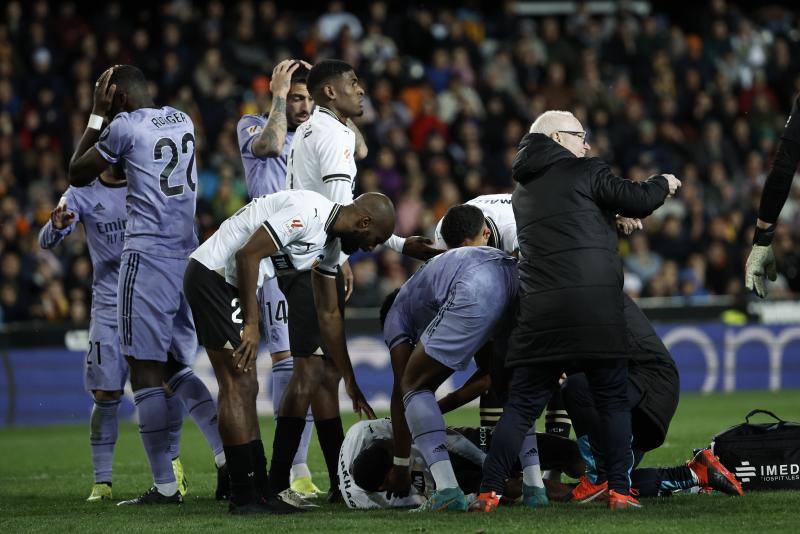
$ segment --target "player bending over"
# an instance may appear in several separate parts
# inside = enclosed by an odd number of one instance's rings
[[[274,68],[270,82],[272,97],[271,108],[268,113],[258,115],[246,114],[240,119],[237,128],[240,152],[250,199],[284,190],[287,159],[296,128],[310,117],[314,102],[307,90],[308,63],[289,59],[281,62]],[[289,345],[287,301],[279,287],[277,278],[269,278],[259,289],[258,299],[261,312],[261,324],[272,362],[271,377],[271,395],[274,417],[278,415],[282,398],[293,371],[293,361]],[[308,448],[313,428],[313,417],[309,408],[300,444],[292,462],[291,473],[291,487],[306,498],[313,498],[321,493],[314,483],[306,463]]]
[[[341,260],[341,251],[351,253],[359,249],[370,250],[389,236],[394,226],[394,209],[388,197],[375,193],[364,194],[352,204],[340,206],[311,191],[285,191],[262,197],[257,197],[222,224],[217,232],[193,253],[185,277],[185,289],[198,325],[198,339],[207,351],[219,384],[220,428],[228,459],[231,479],[230,513],[283,513],[296,511],[283,491],[278,494],[270,493],[256,410],[257,378],[255,367],[260,336],[257,291],[263,280],[304,270],[312,270],[312,288],[316,310],[305,310],[318,316],[322,341],[342,376],[356,412],[375,417],[356,383],[345,342],[343,321],[336,286],[336,270]],[[314,391],[302,390],[309,403]]]

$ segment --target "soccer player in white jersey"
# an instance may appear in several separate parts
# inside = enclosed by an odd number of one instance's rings
[[[257,289],[266,278],[291,276],[297,271],[312,271],[314,307],[303,310],[318,317],[320,340],[328,349],[330,357],[343,377],[355,411],[375,417],[355,381],[345,342],[343,321],[336,289],[336,272],[344,252],[350,254],[359,249],[370,250],[391,235],[395,217],[392,202],[378,192],[362,195],[354,203],[342,206],[310,191],[285,191],[254,199],[223,223],[218,231],[193,253],[185,275],[184,286],[197,326],[198,340],[206,348],[219,384],[219,423],[225,446],[231,480],[230,512],[235,513],[283,513],[295,511],[286,495],[287,485],[280,494],[269,494],[265,460],[251,455],[249,444],[260,437],[255,401],[258,390],[255,366],[260,337]]]
[[[270,475],[270,483],[274,493],[279,493],[289,487],[292,461],[301,439],[308,407],[312,408],[319,441],[327,465],[330,482],[329,501],[341,501],[337,481],[337,457],[344,437],[338,403],[338,384],[341,377],[323,347],[319,330],[325,326],[318,324],[315,314],[310,272],[300,272],[278,280],[289,305],[289,338],[294,361],[294,371],[281,404],[276,426]],[[355,156],[358,136],[350,126],[353,118],[363,114],[363,91],[351,66],[341,61],[325,60],[312,67],[307,80],[308,90],[317,106],[310,119],[297,127],[287,161],[286,188],[314,191],[342,205],[352,203],[356,172]],[[425,260],[439,251],[427,246],[425,238],[413,237],[405,239],[392,235],[385,245],[399,252]],[[337,276],[342,307],[346,296],[344,278],[340,270]]]
[[[288,59],[275,66],[270,83],[272,98],[271,108],[268,114],[247,114],[240,119],[237,126],[238,141],[248,191],[250,199],[284,190],[288,154],[296,128],[310,117],[314,104],[306,88],[307,75],[311,65],[305,62]],[[274,277],[264,281],[259,291],[259,300],[262,328],[272,361],[271,378],[271,396],[274,415],[278,413],[281,399],[292,374],[293,366],[289,343],[287,302]],[[291,487],[305,498],[313,498],[322,493],[314,484],[306,463],[307,453],[313,429],[313,417],[309,408],[300,445],[294,458],[291,470]]]

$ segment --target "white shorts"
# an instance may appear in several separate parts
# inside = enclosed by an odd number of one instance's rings
[[[266,280],[258,292],[258,299],[261,312],[261,329],[269,351],[272,354],[289,351],[290,347],[288,325],[288,302],[280,289],[276,278],[264,279]]]

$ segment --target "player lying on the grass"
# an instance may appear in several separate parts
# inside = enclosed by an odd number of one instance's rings
[[[339,486],[348,508],[363,509],[412,507],[421,506],[435,490],[434,482],[430,471],[418,449],[412,445],[410,451],[409,466],[412,482],[407,494],[403,496],[382,490],[382,484],[393,464],[394,439],[392,425],[388,418],[355,423],[348,431],[340,452],[338,466]],[[459,485],[466,493],[476,493],[480,482],[482,464],[492,438],[492,427],[447,427],[445,444]],[[583,472],[584,466],[576,442],[557,436],[538,434],[540,458],[544,469],[556,469],[577,477]],[[521,476],[517,476],[507,482],[506,497],[511,501],[519,498],[521,493]],[[557,487],[553,489],[562,496],[564,491]]]
[[[307,75],[311,65],[303,61],[286,59],[274,67],[270,81],[271,107],[268,113],[243,115],[237,125],[239,146],[248,192],[250,199],[284,190],[287,160],[294,135],[298,126],[308,120],[314,107],[314,102],[307,90]],[[287,299],[279,288],[277,279],[271,278],[264,282],[259,290],[258,299],[261,312],[262,329],[272,362],[271,377],[271,395],[274,418],[278,416],[282,398],[293,372],[294,362],[291,354],[289,341]],[[307,498],[315,497],[322,492],[314,484],[306,460],[313,427],[313,417],[309,408],[300,444],[292,462],[291,471],[291,488]]]
[[[215,461],[220,475],[225,460],[217,427],[216,408],[208,390],[191,369],[198,351],[191,312],[182,289],[182,280],[188,256],[198,243],[194,230],[196,170],[194,166],[194,126],[189,116],[171,106],[156,108],[143,72],[132,65],[119,65],[105,70],[95,85],[93,110],[87,126],[69,162],[69,181],[74,188],[88,186],[110,165],[124,164],[128,187],[126,202],[128,215],[117,283],[117,322],[122,352],[129,363],[131,382],[138,413],[140,435],[153,473],[154,485],[139,497],[119,503],[125,505],[148,504],[180,504],[182,499],[169,444],[174,424],[183,414],[171,409],[164,383],[185,402],[215,452]],[[104,118],[112,119],[100,134]]]
[[[396,312],[390,311],[386,320],[398,334],[390,334],[386,344],[390,345],[395,383],[392,398],[392,411],[397,439],[395,466],[386,482],[386,490],[403,492],[408,485],[407,462],[411,435],[431,470],[437,489],[421,510],[466,509],[464,494],[458,487],[449,459],[442,445],[444,441],[444,421],[434,395],[435,390],[455,371],[466,368],[473,356],[493,335],[497,326],[503,324],[517,291],[516,259],[502,252],[485,246],[469,246],[446,252],[427,262],[404,284],[395,301]],[[480,210],[473,208],[475,212],[474,244],[485,244],[488,233]],[[398,401],[401,392],[408,428],[402,424],[403,410]]]
[[[631,483],[641,496],[648,497],[699,487],[717,490],[729,494],[742,495],[742,486],[708,449],[701,450],[684,466],[665,468],[637,468],[646,452],[659,447],[665,440],[670,423],[678,404],[680,386],[678,372],[673,359],[644,314],[626,293],[624,297],[624,314],[629,337],[632,341],[634,351],[629,361],[627,394],[631,411],[633,441],[631,447],[632,462]],[[602,429],[598,426],[599,419],[586,377],[583,373],[569,375],[561,387],[563,397],[574,426],[581,452],[587,467],[586,474],[572,493],[571,500],[582,504],[606,495],[608,487],[601,457],[591,443],[596,442]]]
[[[355,380],[345,341],[343,319],[337,294],[335,274],[343,251],[349,255],[359,249],[370,250],[391,235],[395,220],[393,204],[384,194],[368,193],[343,207],[312,191],[284,191],[256,198],[223,223],[217,231],[192,254],[185,278],[185,288],[196,321],[199,341],[206,348],[219,384],[220,428],[228,459],[231,482],[230,512],[235,513],[291,512],[297,509],[286,503],[287,495],[270,495],[264,455],[252,456],[250,443],[261,438],[255,405],[258,387],[255,365],[260,338],[257,289],[264,279],[301,270],[312,270],[314,300],[324,342],[333,361],[344,378],[346,391],[353,401],[353,410],[371,417],[375,417]]]

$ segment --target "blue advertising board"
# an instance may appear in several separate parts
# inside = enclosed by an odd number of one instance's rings
[[[689,392],[728,392],[740,390],[776,390],[800,387],[800,326],[730,326],[719,323],[706,324],[672,324],[655,327],[669,349],[679,368],[682,390]],[[79,422],[88,420],[92,400],[83,389],[82,364],[85,355],[83,350],[70,350],[62,346],[5,350],[0,353],[0,426]],[[364,392],[375,409],[387,409],[393,383],[389,355],[381,338],[376,335],[350,336],[348,343],[356,374]],[[261,413],[272,413],[269,355],[265,352],[260,354],[258,363],[260,388],[258,407]],[[217,388],[208,360],[202,351],[198,355],[195,370],[215,395]],[[439,391],[440,396],[460,385],[473,370],[469,369],[450,378]],[[132,402],[132,394],[128,389],[120,412],[123,417],[135,416]],[[73,348],[86,346],[80,339],[68,343]]]

